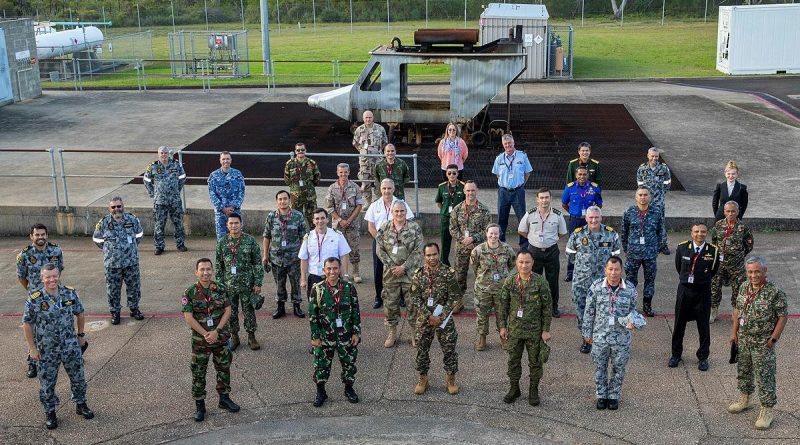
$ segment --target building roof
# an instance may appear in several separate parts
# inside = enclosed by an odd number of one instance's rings
[[[531,19],[548,19],[549,15],[545,5],[537,4],[522,4],[500,3],[490,3],[480,15],[481,19],[494,18],[508,18]]]

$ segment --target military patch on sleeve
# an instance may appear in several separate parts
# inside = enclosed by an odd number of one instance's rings
[[[100,230],[101,226],[101,224],[99,221],[96,225],[95,230]]]
[[[16,261],[17,263],[21,263],[24,262],[24,258],[22,254],[21,253],[16,256]]]
[[[47,301],[43,301],[42,303],[41,301],[40,308],[41,310],[46,311],[49,309],[49,305]]]
[[[584,246],[588,246],[589,243],[588,238],[585,237],[581,239],[581,244]]]
[[[187,305],[189,301],[188,302],[188,298],[185,296],[183,296],[181,300],[181,304],[183,305]]]
[[[148,171],[152,171],[152,164],[148,166],[146,170]]]
[[[575,229],[574,232],[577,233],[581,232],[581,231],[583,227],[579,227]]]

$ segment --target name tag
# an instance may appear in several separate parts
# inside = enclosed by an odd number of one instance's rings
[[[645,237],[643,236],[642,235],[639,239],[639,243],[643,245],[645,244]]]
[[[581,216],[585,216],[586,214],[586,209],[582,209],[581,212]]]
[[[613,326],[615,323],[615,317],[612,315],[611,315],[608,320],[608,324],[609,326]]]
[[[208,327],[213,327],[214,323],[214,322],[212,318],[208,318],[206,323]]]
[[[304,182],[301,178],[301,180],[299,180],[299,185],[300,187],[304,186]]]
[[[725,255],[721,254],[719,256],[719,260],[721,263],[724,259],[724,256]]]
[[[288,246],[287,245],[287,241],[286,240],[282,240],[281,242],[281,246],[284,247]]]
[[[236,275],[237,271],[237,267],[236,266],[232,266],[231,269],[231,273],[232,275]]]
[[[392,254],[397,254],[398,252],[398,246],[395,245],[392,250]]]
[[[133,240],[131,236],[127,236],[127,242],[130,244],[132,244]]]
[[[539,235],[539,241],[540,243],[544,243],[544,235],[545,234],[541,233]]]
[[[523,318],[523,310],[521,307],[519,310],[518,308],[517,314],[517,318]]]
[[[744,326],[745,323],[745,319],[744,318],[740,318],[739,320],[739,324],[740,326]]]
[[[692,283],[694,283],[694,277],[693,275],[689,275],[687,278],[687,282],[691,284]]]
[[[427,306],[432,307],[434,305],[434,301],[433,297],[429,297],[427,301]]]
[[[343,202],[342,204],[341,202],[341,210],[346,210],[347,208],[347,203]]]
[[[337,318],[335,321],[336,325],[337,328],[341,328],[343,327],[343,323],[341,318]]]
[[[498,273],[494,273],[492,277],[494,281],[499,281],[500,279],[500,274]]]
[[[448,206],[448,213],[451,213],[453,210],[453,206],[451,205],[452,206]]]

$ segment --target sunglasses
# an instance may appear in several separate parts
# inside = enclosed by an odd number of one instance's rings
[[[458,174],[458,172],[451,172],[453,171],[445,173],[449,176],[453,176],[453,175],[457,176]]]
[[[302,153],[306,152],[306,149],[296,149],[295,152],[298,153]]]
[[[450,128],[446,130],[449,131],[447,132],[451,131],[455,132],[457,130],[454,128]]]
[[[113,209],[122,209],[123,207],[123,205],[111,205],[110,208]]]

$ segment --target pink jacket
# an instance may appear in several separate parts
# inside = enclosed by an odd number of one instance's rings
[[[454,142],[446,138],[441,140],[438,147],[438,156],[441,161],[441,169],[446,170],[447,165],[455,164],[458,166],[458,170],[463,170],[464,166],[464,162],[468,156],[468,148],[464,140],[457,136]]]

